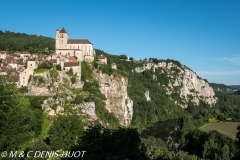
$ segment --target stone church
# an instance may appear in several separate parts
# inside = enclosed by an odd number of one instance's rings
[[[93,49],[93,45],[89,40],[85,39],[69,39],[69,36],[64,27],[60,30],[56,29],[56,41],[55,45],[56,53],[59,55],[65,56],[65,55],[77,57],[80,62],[84,60],[88,62],[90,62],[94,60],[95,50]]]

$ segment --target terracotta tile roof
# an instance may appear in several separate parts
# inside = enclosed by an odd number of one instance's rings
[[[98,59],[105,59],[106,58],[102,53],[101,56],[98,57]]]
[[[17,75],[19,73],[15,70],[17,69],[9,68],[4,66],[0,66],[0,72],[7,72],[7,69],[9,69],[9,70],[12,74],[13,75]]]
[[[34,61],[38,58],[32,58],[27,61]]]
[[[53,63],[57,63],[57,59],[50,59],[49,62]]]
[[[69,56],[67,53],[63,56],[66,58],[70,57]]]
[[[14,81],[14,82],[18,82],[20,78],[20,77],[18,73],[15,74],[17,75],[10,75],[10,79]],[[1,75],[2,78],[7,79],[8,77],[8,75]]]
[[[6,63],[0,63],[0,67],[1,66],[7,67],[9,65]]]
[[[27,51],[23,51],[25,52],[22,52],[22,54],[29,54],[31,53]]]
[[[0,51],[0,54],[6,54],[4,53],[9,54],[9,52],[7,51]]]
[[[70,44],[92,44],[89,40],[85,39],[69,39],[67,43]]]
[[[75,58],[74,56],[70,56],[69,59],[70,60],[74,62],[78,62]]]
[[[79,62],[64,62],[64,67],[68,67],[79,66]]]
[[[7,56],[3,61],[3,63],[17,63],[16,59],[12,56]]]
[[[23,65],[25,64],[21,61],[23,60],[17,59],[16,62],[17,60],[17,64],[22,65]]]
[[[60,33],[67,33],[64,27],[60,30]]]
[[[0,66],[0,72],[6,72],[7,68],[8,67],[2,66]]]
[[[18,82],[20,78],[20,76],[19,75],[13,76],[12,74],[11,78],[14,82]]]

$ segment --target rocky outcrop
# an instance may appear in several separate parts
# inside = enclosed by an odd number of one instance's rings
[[[129,97],[127,93],[127,88],[128,82],[127,78],[119,77],[114,77],[113,75],[109,76],[106,74],[104,74],[100,71],[94,71],[94,75],[96,79],[100,82],[100,90],[102,94],[104,94],[107,99],[105,101],[107,110],[112,113],[119,119],[120,123],[122,126],[126,126],[130,124],[132,119],[133,113],[133,102]]]
[[[53,116],[60,114],[66,114],[67,112],[62,105],[64,100],[63,98],[54,99],[52,98],[48,98],[47,101],[46,99],[42,105],[42,108],[48,115]],[[68,107],[71,107],[76,113],[76,114],[80,115],[84,114],[87,118],[88,120],[93,121],[97,120],[98,119],[95,113],[95,103],[93,102],[82,102],[84,103],[76,104],[71,104],[73,105]],[[73,97],[69,96],[65,98],[72,101],[72,98]]]
[[[70,86],[73,88],[82,88],[83,85],[78,78],[74,84],[71,84],[71,82],[70,78],[66,73],[66,71],[58,71],[58,74],[57,79],[55,79],[51,78],[49,70],[43,73],[37,74],[34,74],[33,78],[32,76],[28,84],[28,95],[41,96],[51,96],[57,94],[55,93],[63,92],[68,94],[72,94],[70,90],[63,86],[66,85]]]
[[[149,91],[146,91],[145,93],[145,97],[147,101],[151,101],[151,99],[149,95]]]
[[[135,68],[135,71],[139,73],[148,70],[152,69],[155,73],[155,70],[160,68],[161,69],[159,74],[166,74],[168,78],[168,84],[166,85],[161,84],[165,89],[167,94],[171,94],[176,93],[181,97],[181,103],[180,103],[176,101],[175,103],[177,103],[184,108],[187,107],[188,102],[190,101],[198,105],[200,100],[201,100],[210,105],[211,106],[217,103],[217,99],[213,90],[206,81],[197,76],[195,72],[194,72],[188,68],[182,65],[178,65],[174,64],[176,63],[163,61],[157,64],[156,64],[152,62],[146,63],[143,67],[139,67]],[[157,80],[156,76],[154,74],[152,79]],[[146,92],[145,95],[146,97]]]
[[[93,102],[83,102],[85,103],[81,103],[81,104],[75,107],[79,108],[77,107],[81,108],[83,113],[88,116],[90,120],[94,121],[98,119],[95,112],[95,103]]]

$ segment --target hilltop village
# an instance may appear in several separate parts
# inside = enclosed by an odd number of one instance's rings
[[[11,54],[7,51],[0,51],[0,74],[3,78],[9,75],[11,79],[15,82],[18,88],[28,86],[29,77],[34,75],[34,70],[38,68],[42,63],[47,61],[55,65],[60,65],[63,70],[68,71],[72,69],[73,73],[74,73],[80,81],[81,77],[81,62],[84,61],[90,62],[94,61],[95,53],[95,49],[94,51],[93,45],[89,40],[85,39],[69,39],[69,36],[64,27],[60,30],[56,29],[55,49],[55,53],[50,55],[36,54],[32,54],[28,51],[22,52],[14,52],[14,54]],[[104,55],[100,55],[98,58],[99,63],[107,64],[107,59]],[[116,65],[112,63],[112,68],[116,69]]]

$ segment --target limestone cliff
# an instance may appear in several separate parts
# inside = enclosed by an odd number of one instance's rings
[[[153,80],[157,80],[157,78],[156,74],[166,74],[168,78],[168,80],[167,85],[158,83],[161,85],[165,88],[166,92],[170,95],[171,94],[176,93],[180,96],[181,100],[179,101],[175,101],[175,104],[176,103],[184,108],[187,107],[188,102],[190,101],[194,103],[195,104],[199,104],[200,99],[211,106],[214,105],[217,101],[217,99],[213,90],[206,81],[197,76],[196,73],[191,70],[185,66],[171,62],[161,61],[163,62],[156,63],[158,64],[151,62],[146,63],[141,67],[134,68],[137,73],[143,72],[146,70],[150,70],[152,69],[154,73],[153,78]],[[150,93],[151,95],[151,90]]]
[[[63,92],[68,94],[70,95],[72,94],[70,90],[68,88],[70,87],[73,88],[82,88],[82,83],[78,80],[76,83],[72,84],[71,83],[70,77],[67,75],[65,71],[58,71],[58,75],[57,78],[52,78],[49,70],[48,70],[43,73],[38,74],[34,74],[34,76],[29,79],[28,90],[28,95],[41,96],[51,96],[56,94],[57,93]],[[68,87],[67,89],[66,85],[70,86]]]
[[[49,98],[43,102],[42,107],[43,109],[48,115],[53,116],[60,114],[66,114],[68,109],[71,108],[70,110],[72,110],[76,113],[80,115],[83,114],[87,117],[88,120],[93,121],[97,120],[98,119],[95,113],[95,103],[93,102],[83,102],[79,104],[68,104],[67,108],[65,103],[66,101],[67,100],[72,100],[72,97],[70,96],[68,96],[64,98],[59,98],[55,99],[53,98]]]
[[[128,82],[127,78],[121,77],[115,77],[112,75],[110,76],[106,74],[104,74],[100,71],[94,71],[94,75],[96,79],[100,82],[100,90],[102,94],[104,94],[107,99],[105,100],[106,106],[105,106],[107,110],[115,115],[119,120],[121,125],[126,126],[130,124],[132,119],[133,113],[133,102],[129,97],[127,91]]]

